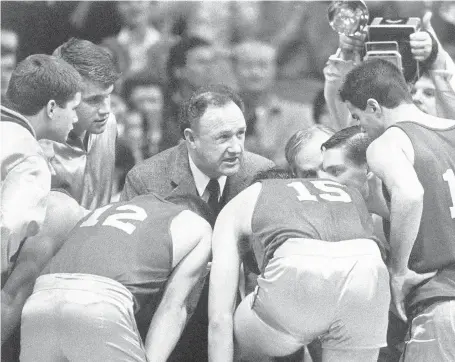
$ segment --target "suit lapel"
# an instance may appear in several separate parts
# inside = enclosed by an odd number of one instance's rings
[[[194,179],[189,166],[188,153],[185,142],[180,143],[177,147],[174,159],[170,159],[172,166],[170,178],[173,189],[170,194],[174,196],[179,195],[189,194],[198,195]]]

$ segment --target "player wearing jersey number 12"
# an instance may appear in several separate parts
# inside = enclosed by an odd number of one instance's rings
[[[189,195],[168,202],[151,194],[136,197],[128,202],[113,203],[97,209],[82,219],[75,227],[64,244],[37,280],[33,293],[24,306],[21,327],[21,361],[58,361],[62,360],[83,361],[166,361],[184,329],[188,315],[194,308],[198,298],[193,292],[200,279],[205,275],[210,254],[211,226],[206,220],[212,217],[207,205],[200,198]],[[141,337],[141,331],[145,341],[145,347]]]

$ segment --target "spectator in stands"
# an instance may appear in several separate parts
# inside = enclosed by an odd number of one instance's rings
[[[150,157],[159,152],[162,139],[163,97],[162,87],[161,84],[152,79],[143,78],[141,79],[130,79],[125,82],[123,92],[125,101],[126,99],[130,106],[130,112],[134,112],[138,113],[141,119],[145,134],[144,145],[145,158]]]
[[[422,21],[422,30],[410,35],[411,43],[411,49],[415,59],[421,63],[423,69],[427,69],[433,83],[434,83],[436,106],[424,107],[430,112],[436,111],[438,116],[448,118],[455,118],[455,77],[452,76],[455,72],[455,65],[449,55],[442,47],[431,25],[431,13],[426,13]],[[365,36],[363,35],[349,37],[344,35],[340,35],[339,40],[339,51],[334,55],[330,56],[327,66],[324,68],[325,82],[325,96],[328,107],[337,127],[334,129],[339,130],[354,122],[350,117],[350,113],[344,104],[339,99],[338,92],[343,78],[361,59],[360,54],[363,48]],[[416,86],[421,86],[423,81]],[[414,98],[419,102],[417,96]]]
[[[7,87],[13,71],[16,66],[16,56],[18,45],[18,36],[13,30],[1,28],[1,83],[0,81],[1,88],[1,99],[3,99],[6,93]]]
[[[183,101],[189,98],[193,91],[199,87],[211,83],[212,79],[212,70],[211,65],[215,58],[215,52],[208,42],[200,38],[192,37],[193,38],[182,39],[171,48],[167,62],[167,68],[168,88],[165,95],[165,100],[163,118],[163,140],[161,150],[169,148],[178,144],[181,138],[178,119],[179,108]]]
[[[282,167],[286,165],[284,150],[285,143],[294,132],[312,125],[309,107],[281,99],[272,92],[276,77],[276,48],[264,42],[254,41],[248,41],[239,44],[234,49],[234,67],[237,78],[240,93],[245,103],[245,112],[247,123],[247,133],[244,147],[249,151],[257,153],[274,161],[276,165]]]

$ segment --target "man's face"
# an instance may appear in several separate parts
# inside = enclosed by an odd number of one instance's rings
[[[216,52],[214,48],[209,46],[203,46],[201,47],[196,47],[192,49],[187,52],[186,64],[183,70],[182,78],[188,82],[192,87],[197,88],[211,83],[213,72],[212,65],[216,59]]]
[[[105,131],[108,118],[111,110],[110,103],[110,96],[113,90],[114,86],[104,87],[97,83],[86,80],[84,80],[82,95],[82,101],[77,109],[77,113],[79,120],[74,128],[77,133],[82,133],[86,131],[95,134],[100,134]]]
[[[376,112],[369,107],[364,110],[359,109],[348,101],[344,103],[346,104],[351,114],[351,116],[362,128],[366,132],[370,138],[375,139],[379,137],[385,131],[384,120],[380,117],[378,117]]]
[[[318,130],[313,136],[305,145],[301,147],[295,157],[293,168],[294,172],[298,178],[317,178],[320,171],[322,167],[322,163],[323,159],[322,156],[321,145],[331,137],[324,132]]]
[[[273,49],[259,47],[255,47],[243,54],[239,54],[235,62],[235,68],[239,86],[242,91],[257,92],[267,91],[273,84],[275,80],[276,74],[275,54]]]
[[[435,87],[434,83],[428,76],[423,76],[412,86],[411,91],[412,99],[415,105],[422,111],[433,116],[437,116],[436,106]]]
[[[230,176],[238,172],[243,156],[246,125],[243,113],[235,103],[231,102],[226,105],[221,107],[209,106],[204,114],[191,132],[194,138],[192,142],[189,142],[192,153],[193,160],[198,168],[204,173],[211,178],[219,177],[223,175]]]
[[[68,101],[64,107],[61,107],[55,103],[55,107],[53,109],[53,116],[49,121],[49,125],[48,129],[46,133],[46,138],[62,143],[66,141],[68,134],[72,129],[74,124],[78,121],[77,111],[76,110],[79,105],[81,101],[81,94],[82,93],[78,92]]]
[[[369,191],[367,176],[368,173],[366,164],[359,166],[346,157],[346,150],[342,147],[338,147],[323,151],[323,163],[322,168],[323,172],[319,174],[320,177],[332,179],[348,187],[357,189],[365,199],[368,197]]]
[[[6,95],[8,85],[11,78],[13,72],[16,66],[16,58],[15,54],[11,53],[7,53],[9,54],[2,54],[1,57],[1,95],[4,96]]]
[[[161,90],[158,86],[152,85],[141,85],[134,88],[131,95],[131,99],[137,110],[138,110],[145,114],[161,112],[163,107],[163,96]]]

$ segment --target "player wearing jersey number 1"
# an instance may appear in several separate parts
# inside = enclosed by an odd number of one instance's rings
[[[455,361],[455,355],[455,192],[455,121],[436,117],[424,113],[414,105],[403,76],[398,68],[386,61],[376,59],[362,63],[349,72],[340,91],[340,95],[353,116],[374,140],[367,150],[368,166],[382,181],[390,195],[390,241],[391,253],[388,267],[390,271],[392,298],[400,317],[409,323],[409,338],[402,357],[403,361]]]
[[[80,221],[72,231],[64,244],[37,280],[33,293],[24,306],[21,327],[21,361],[58,361],[62,360],[81,361],[166,361],[184,329],[188,315],[194,308],[198,298],[192,294],[194,288],[207,271],[207,264],[210,256],[211,226],[204,218],[210,219],[211,212],[202,200],[190,195],[169,202],[150,194],[137,197],[127,202],[109,204],[94,211]],[[145,347],[142,342],[140,334],[145,328]]]
[[[388,272],[382,258],[378,240],[373,235],[373,224],[361,194],[356,189],[350,189],[337,182],[324,179],[284,179],[259,180],[228,203],[219,214],[214,229],[212,244],[213,257],[210,280],[209,299],[209,361],[232,361],[236,353],[240,360],[266,361],[272,357],[290,355],[317,338],[321,339],[324,361],[372,362],[377,360],[379,348],[386,345],[387,316],[390,300]],[[255,291],[246,296],[235,311],[240,264],[245,248],[244,239],[248,240],[260,270]],[[263,178],[280,176],[272,170],[270,174],[264,173]]]

